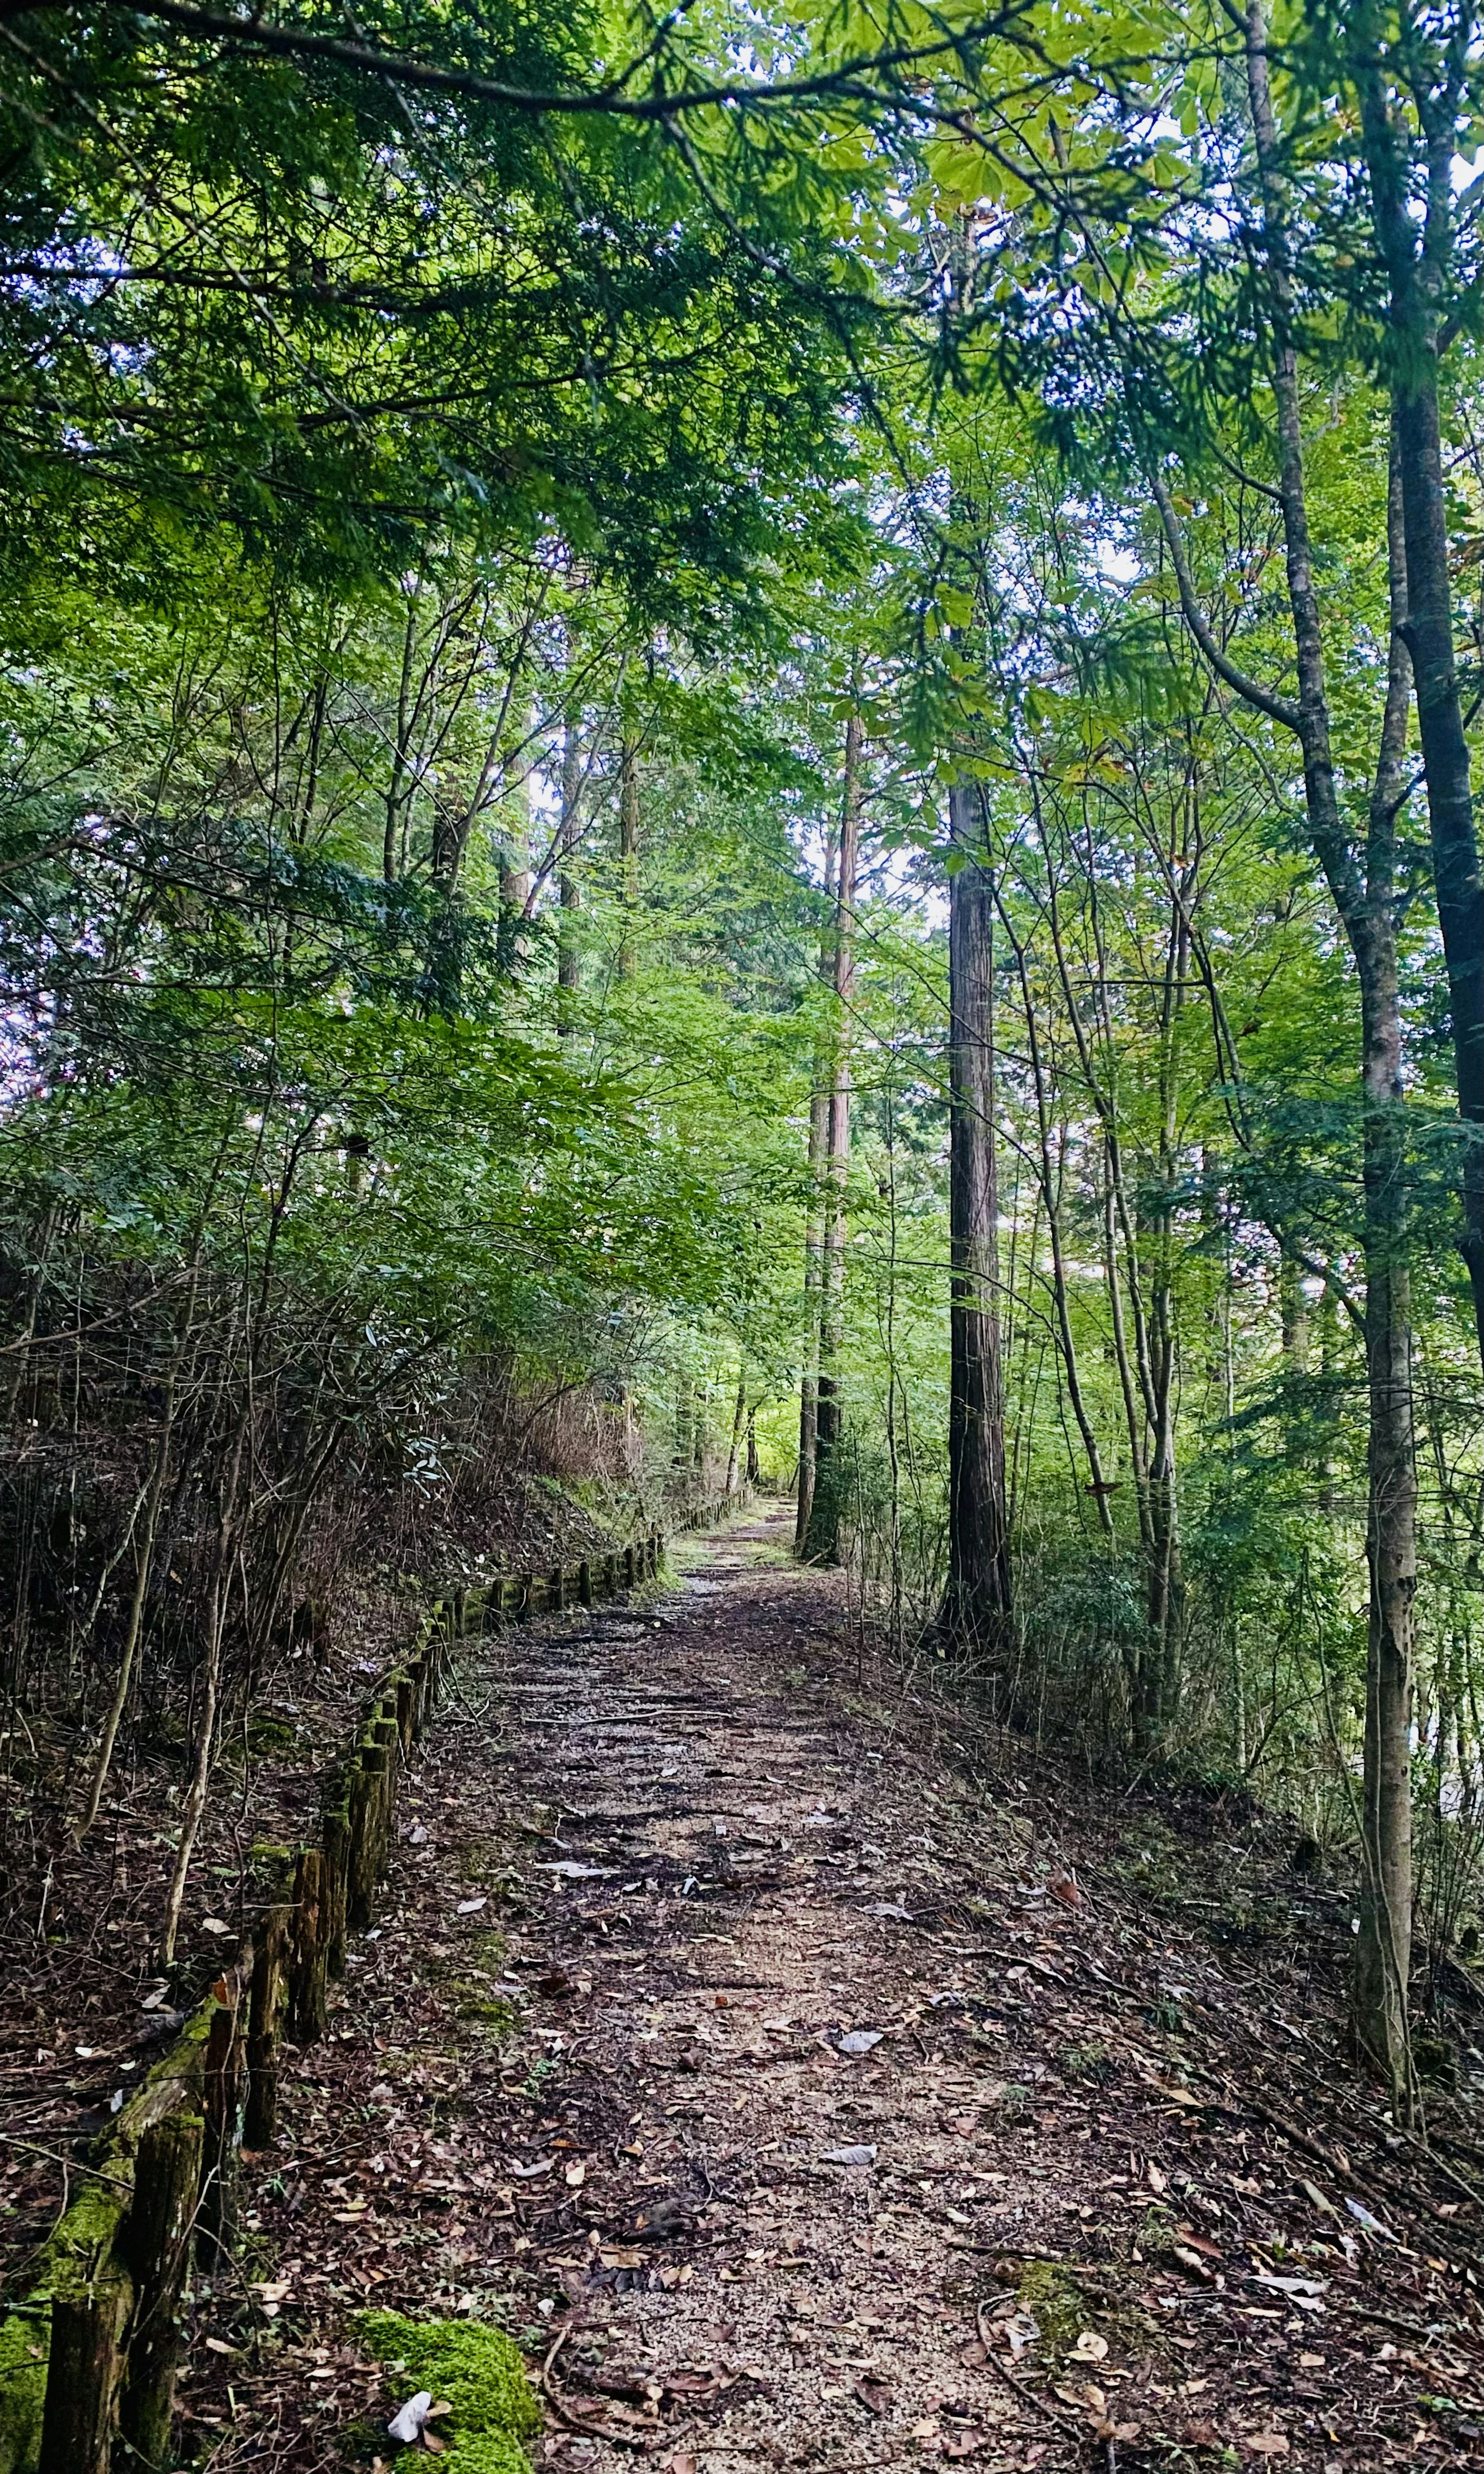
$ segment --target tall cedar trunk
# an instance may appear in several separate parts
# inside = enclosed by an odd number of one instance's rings
[[[579,960],[574,920],[580,902],[579,888],[568,863],[576,848],[580,832],[581,788],[581,748],[579,725],[575,716],[568,716],[564,729],[560,815],[558,828],[560,860],[556,1023],[559,1034],[569,1036],[575,1027],[573,997],[579,983]]]
[[[974,788],[956,783],[950,791],[950,838],[961,863],[950,881],[950,1187],[951,1345],[949,1432],[949,1569],[939,1625],[958,1647],[983,1655],[1001,1639],[1011,1609],[998,1308],[997,1183],[993,1128],[994,1079],[992,977],[994,898]]]
[[[1406,597],[1400,627],[1411,660],[1430,829],[1435,895],[1448,976],[1459,1109],[1464,1128],[1464,1251],[1471,1282],[1479,1349],[1484,1362],[1484,906],[1466,733],[1455,655],[1447,500],[1439,404],[1439,294],[1454,255],[1453,216],[1454,130],[1451,110],[1428,133],[1426,212],[1421,230],[1413,210],[1407,142],[1393,123],[1375,57],[1371,54],[1359,66],[1364,138],[1377,238],[1388,275],[1392,405],[1404,524]]]
[[[640,804],[638,742],[626,735],[620,749],[620,868],[623,925],[619,953],[619,973],[624,980],[633,978],[636,959],[635,935],[640,892],[639,862]]]
[[[808,1139],[809,1202],[805,1232],[804,1287],[804,1360],[800,1384],[799,1455],[794,1546],[795,1555],[804,1555],[813,1509],[816,1466],[819,1324],[826,1214],[825,1185],[831,1089],[826,1053],[822,1048],[816,1054]],[[825,856],[825,895],[834,896],[837,851],[832,830]],[[822,981],[831,975],[834,952],[828,932],[821,938],[816,973]]]
[[[862,729],[859,715],[853,710],[847,721],[834,948],[835,1024],[834,1063],[828,1101],[825,1152],[824,1218],[819,1287],[819,1343],[815,1428],[815,1460],[810,1515],[803,1548],[809,1560],[833,1564],[839,1561],[843,1480],[841,1461],[842,1418],[839,1380],[839,1361],[842,1333],[845,1248],[845,1199],[850,1141],[851,1076],[849,1007],[854,980],[854,926],[860,830]]]
[[[1401,1049],[1395,934],[1387,932],[1363,983],[1366,1102],[1365,1177],[1367,1279],[1366,1346],[1370,1403],[1368,1543],[1370,1577],[1364,1774],[1365,1873],[1356,1960],[1355,2015],[1359,2039],[1400,2090],[1405,2078],[1412,1904],[1410,1753],[1413,1596],[1416,1589],[1416,1492],[1404,1208],[1405,1155],[1401,1124]]]

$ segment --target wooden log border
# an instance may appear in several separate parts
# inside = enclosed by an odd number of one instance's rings
[[[319,1841],[289,1853],[276,1893],[170,2050],[155,2065],[79,2171],[84,2187],[46,2241],[30,2292],[0,2316],[0,2474],[104,2474],[163,2455],[174,2407],[182,2295],[191,2244],[205,2267],[235,2246],[241,2153],[274,2135],[283,2035],[304,2046],[327,2032],[327,1980],[344,1975],[348,1930],[370,1925],[389,1859],[400,1773],[431,1721],[459,1639],[571,1606],[597,1606],[655,1579],[665,1556],[665,1534],[654,1526],[627,1545],[566,1569],[523,1570],[432,1599],[406,1660],[385,1673],[373,1693],[354,1746],[325,1777]],[[743,1508],[751,1497],[742,1488],[679,1517],[681,1529],[699,1530]]]

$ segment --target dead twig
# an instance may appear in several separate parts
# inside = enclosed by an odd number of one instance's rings
[[[985,2306],[981,2302],[976,2312],[976,2324],[986,2362],[1017,2397],[1034,2407],[1067,2436],[1082,2445],[1085,2436],[1082,2428],[1041,2395],[1018,2381],[1006,2364],[1002,2362],[991,2343],[985,2318]]]

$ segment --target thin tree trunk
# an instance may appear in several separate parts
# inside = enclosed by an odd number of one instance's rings
[[[194,1274],[166,1378],[160,1429],[151,1471],[136,1556],[136,1571],[118,1673],[85,1808],[74,1833],[79,1845],[96,1821],[108,1779],[119,1730],[128,1700],[152,1572],[154,1551],[169,1468],[181,1370],[194,1328],[195,1278]]]
[[[839,1563],[842,1486],[842,1422],[839,1365],[842,1335],[845,1252],[845,1201],[850,1143],[851,1074],[849,1008],[854,986],[854,930],[862,791],[862,725],[854,709],[847,719],[834,946],[835,1040],[825,1144],[824,1222],[820,1266],[818,1363],[814,1485],[803,1550],[810,1561],[832,1564]]]
[[[729,1497],[735,1487],[746,1419],[746,1367],[743,1359],[740,1365],[724,1492]]]
[[[626,735],[620,751],[620,833],[623,926],[619,954],[620,978],[632,979],[636,965],[635,931],[639,907],[640,886],[639,861],[640,807],[638,741]]]
[[[950,790],[950,840],[960,863],[950,881],[949,968],[951,1347],[950,1372],[948,1581],[940,1615],[941,1629],[958,1646],[982,1657],[1003,1639],[1011,1606],[998,1303],[998,1208],[994,1139],[993,956],[994,893],[973,786],[957,782]]]
[[[238,1421],[229,1468],[224,1484],[207,1596],[205,1654],[194,1761],[162,1920],[159,1950],[160,1964],[168,1968],[173,1962],[189,1867],[208,1794],[221,1677],[222,1652],[232,1562],[236,1539],[236,1504],[249,1415],[245,1408]]]
[[[574,921],[580,903],[580,890],[568,863],[576,847],[580,832],[582,761],[579,724],[576,717],[569,715],[564,729],[559,832],[559,908],[556,1024],[559,1034],[568,1037],[575,1028],[574,996],[579,984],[579,956]]]
[[[816,1469],[820,1307],[827,1202],[825,1182],[828,1149],[831,1082],[826,1053],[821,1045],[815,1058],[808,1140],[809,1202],[805,1229],[804,1290],[804,1357],[800,1385],[799,1457],[796,1496],[794,1553],[802,1558],[812,1516]],[[816,972],[822,982],[830,976],[834,962],[831,938],[828,931],[821,937]],[[825,856],[825,896],[834,898],[837,848],[832,830]]]
[[[1052,1255],[1053,1298],[1058,1341],[1067,1387],[1067,1395],[1085,1454],[1100,1529],[1109,1540],[1114,1535],[1114,1519],[1097,1437],[1085,1403],[1072,1328],[1060,1220],[1059,1169],[1053,1159],[1050,1108],[1034,1002],[1030,982],[1025,945],[1015,934],[1008,910],[997,894],[996,909],[1014,958],[1021,993],[1036,1111],[1039,1180]]]
[[[530,898],[529,822],[529,763],[523,760],[509,792],[511,822],[499,835],[498,853],[499,913],[497,934],[497,958],[499,969],[512,978],[519,973],[523,960],[522,940],[526,925]]]
[[[1271,100],[1264,0],[1248,0],[1248,88],[1258,170],[1272,313],[1273,371],[1288,587],[1299,687],[1295,703],[1246,678],[1218,644],[1199,606],[1174,506],[1161,475],[1150,474],[1189,627],[1212,667],[1245,699],[1296,734],[1302,754],[1310,837],[1354,956],[1362,998],[1365,1225],[1370,1597],[1363,1792],[1366,1879],[1353,1984],[1356,2037],[1390,2080],[1399,2115],[1410,2110],[1412,2097],[1408,2016],[1412,1890],[1410,1793],[1411,1605],[1416,1574],[1404,1147],[1401,1126],[1401,1043],[1396,949],[1396,822],[1403,792],[1402,762],[1412,676],[1405,633],[1409,604],[1402,438],[1394,430],[1387,528],[1392,626],[1387,689],[1362,871],[1340,813],[1333,768],[1320,613],[1309,539],[1301,396],[1293,326],[1294,292],[1280,147]]]

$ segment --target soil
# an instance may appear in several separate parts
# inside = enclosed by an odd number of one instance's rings
[[[384,2429],[407,2384],[377,2370],[355,2338],[357,2308],[498,2319],[524,2343],[547,2402],[537,2463],[565,2474],[654,2464],[671,2474],[914,2467],[936,2458],[1010,2468],[1453,2465],[1484,2454],[1484,2319],[1476,2291],[1471,2093],[1430,2099],[1431,2153],[1396,2132],[1343,2050],[1347,1900],[1291,1864],[1292,1841],[1244,1805],[1095,1783],[872,1664],[851,1626],[839,1576],[792,1566],[782,1505],[695,1543],[688,1570],[649,1603],[569,1615],[472,1644],[458,1688],[402,1783],[397,1850],[377,1926],[354,1945],[328,2041],[291,2060],[276,2150],[247,2163],[245,2253],[234,2282],[198,2292],[179,2463],[304,2473],[401,2458]]]

